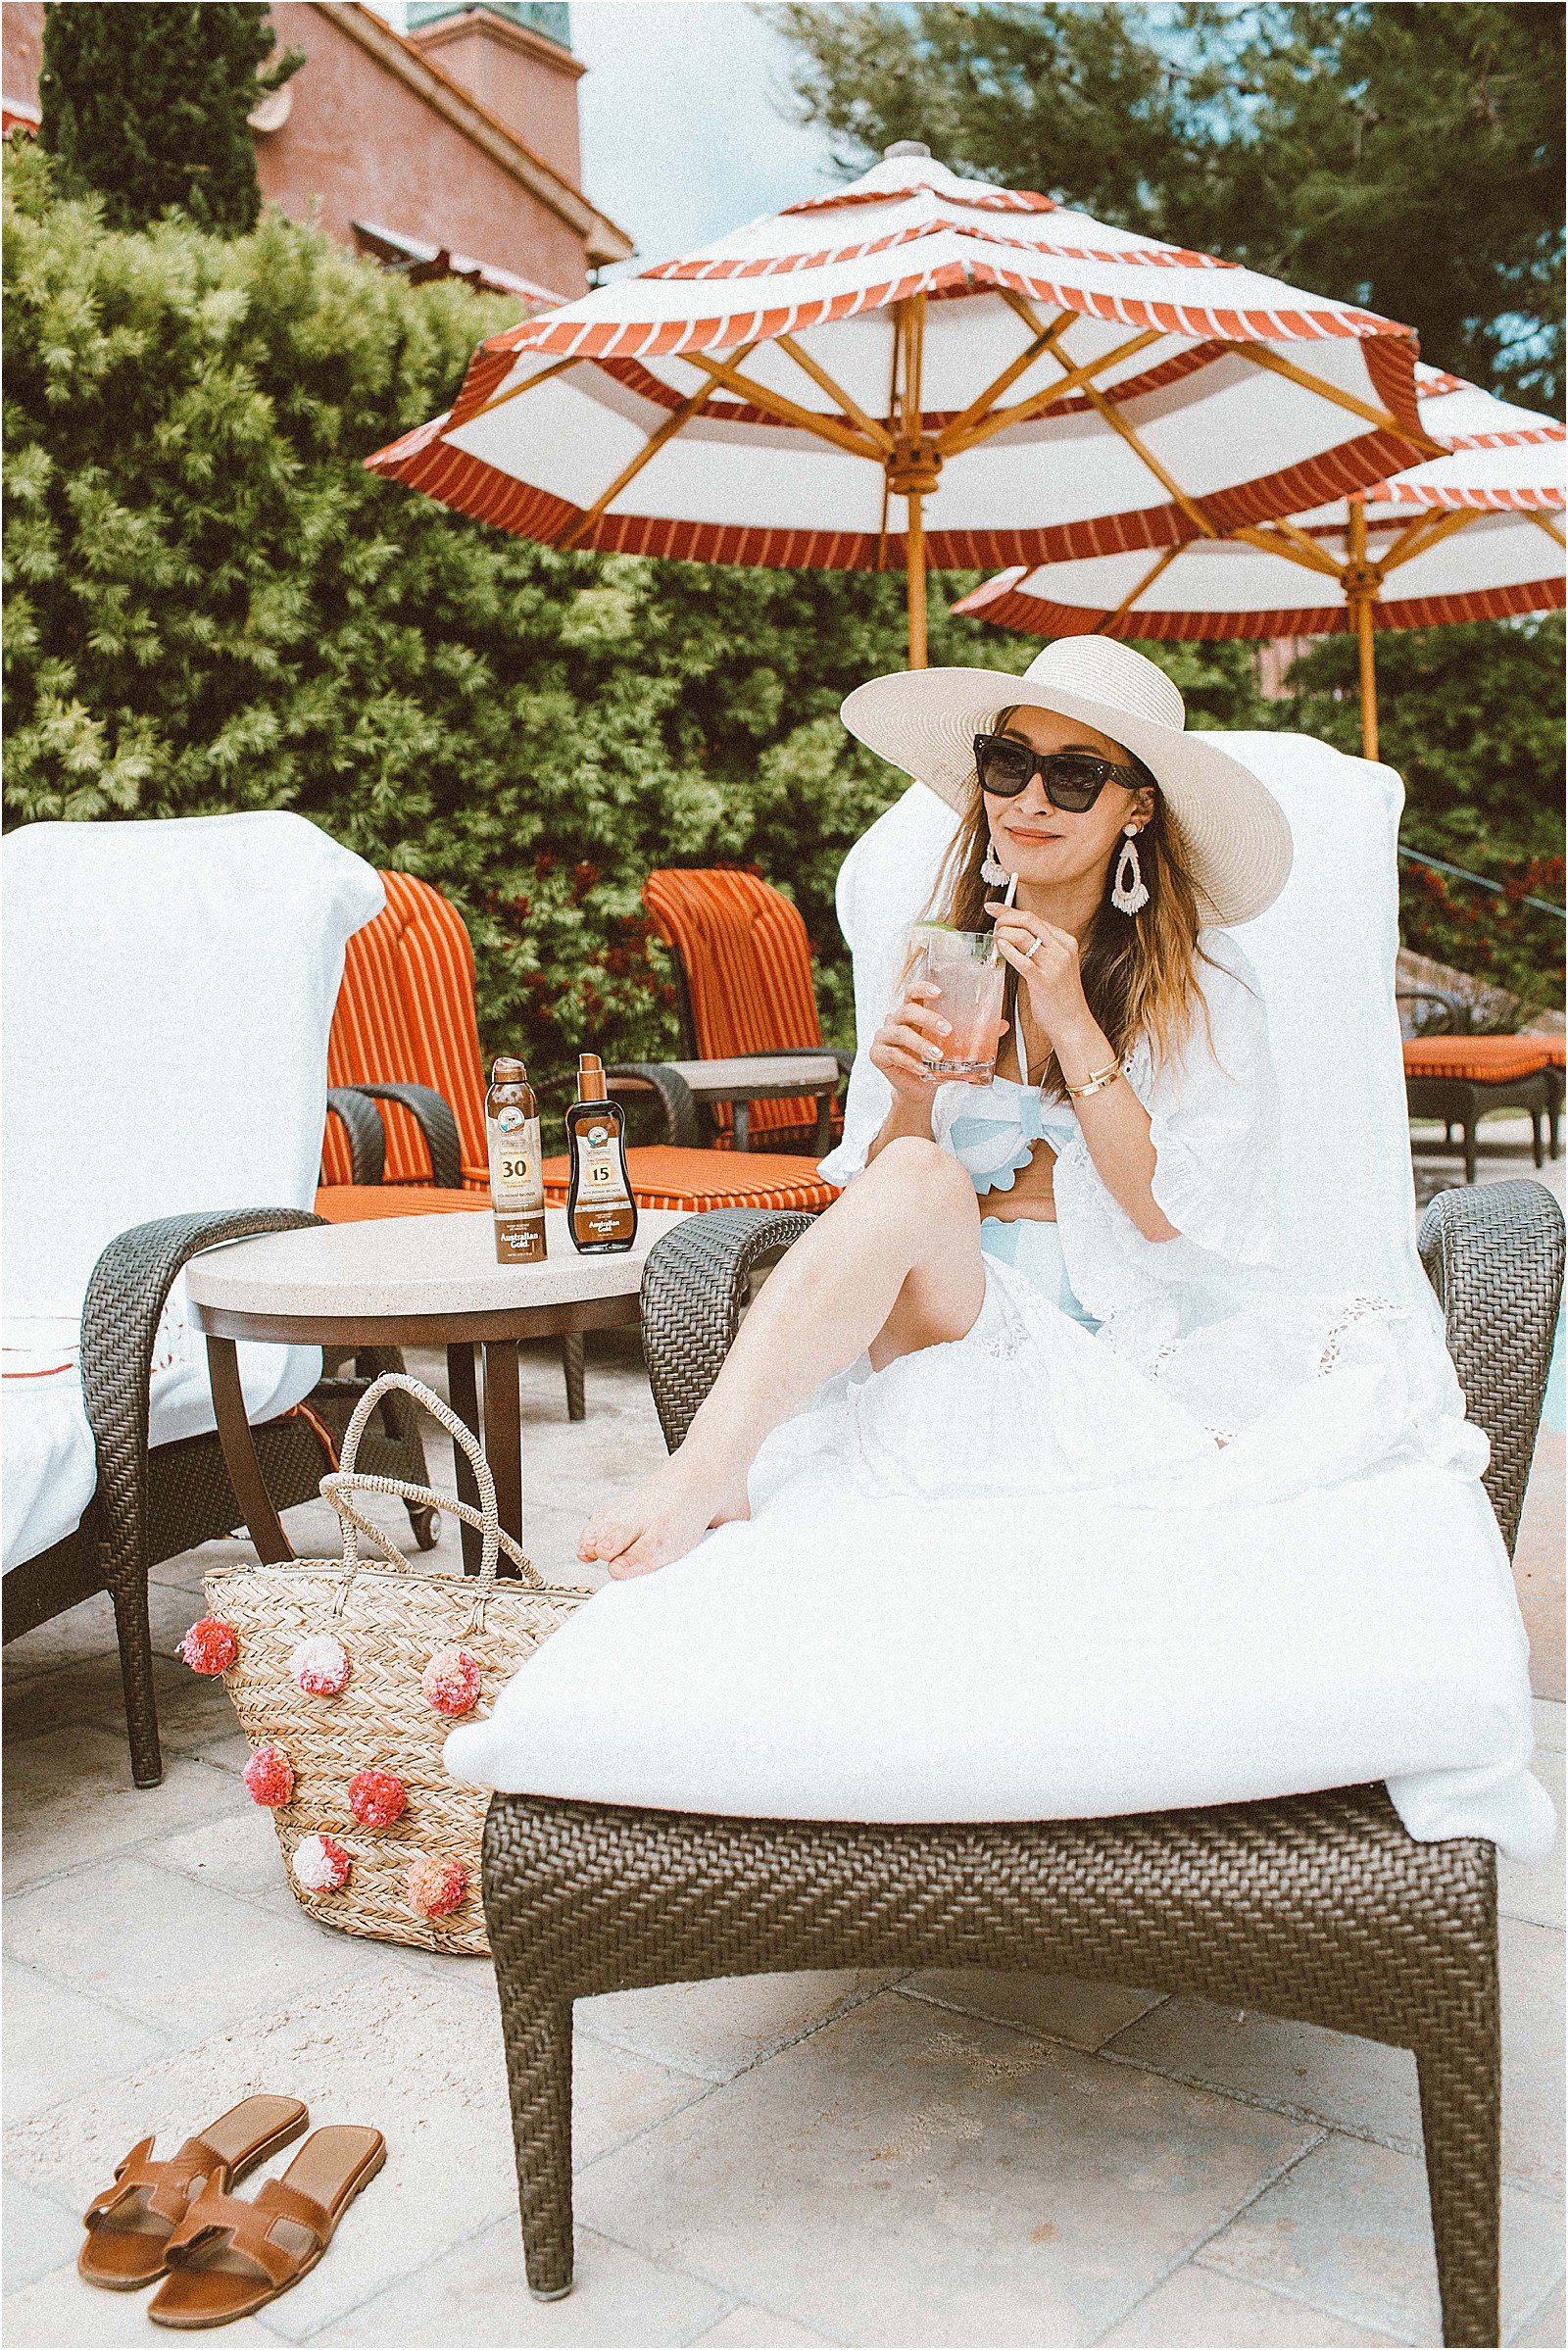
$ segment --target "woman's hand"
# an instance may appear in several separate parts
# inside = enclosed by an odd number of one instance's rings
[[[995,902],[985,908],[995,919],[999,951],[1020,975],[1037,1029],[1058,1052],[1076,1036],[1096,1027],[1082,988],[1079,944],[1073,935],[1018,908]]]
[[[897,1099],[915,1105],[928,1102],[935,1080],[929,1061],[937,1056],[943,1039],[951,1033],[951,1024],[929,1007],[933,999],[940,997],[940,988],[932,983],[912,982],[903,1002],[890,1014],[877,1031],[869,1049],[870,1062],[887,1078]]]

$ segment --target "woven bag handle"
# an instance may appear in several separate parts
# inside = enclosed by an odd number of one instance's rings
[[[494,1590],[501,1546],[528,1583],[543,1590],[544,1583],[517,1543],[500,1530],[493,1478],[486,1456],[471,1431],[431,1389],[406,1372],[387,1372],[375,1379],[360,1397],[344,1434],[338,1471],[321,1479],[319,1491],[337,1513],[343,1526],[344,1596],[360,1567],[359,1533],[368,1533],[400,1572],[415,1571],[390,1539],[353,1507],[347,1498],[353,1492],[377,1492],[454,1514],[481,1531],[482,1542],[476,1602],[481,1610]],[[369,1416],[383,1395],[394,1388],[406,1393],[430,1413],[467,1456],[480,1494],[480,1508],[402,1480],[355,1472],[359,1443]]]

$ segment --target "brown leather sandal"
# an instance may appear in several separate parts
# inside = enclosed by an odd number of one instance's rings
[[[83,2216],[88,2234],[78,2254],[77,2271],[86,2281],[110,2290],[137,2290],[165,2274],[167,2245],[194,2199],[210,2186],[224,2188],[301,2135],[308,2124],[307,2106],[295,2098],[258,2094],[244,2100],[199,2133],[187,2139],[172,2159],[152,2159],[153,2136],[140,2141],[117,2168],[114,2184],[97,2194]]]
[[[316,2266],[330,2241],[344,2209],[385,2163],[385,2142],[379,2130],[345,2125],[320,2128],[312,2133],[281,2178],[265,2180],[253,2199],[238,2198],[212,2184],[196,2199],[166,2248],[169,2275],[146,2310],[153,2322],[175,2328],[195,2329],[221,2326],[252,2314],[281,2295]]]

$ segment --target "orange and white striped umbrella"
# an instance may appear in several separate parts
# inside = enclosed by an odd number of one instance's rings
[[[1417,366],[1421,426],[1446,453],[1347,498],[1227,536],[1193,536],[1151,561],[1144,551],[1006,569],[956,605],[953,610],[1046,637],[1093,633],[1139,639],[1272,638],[1356,631],[1361,643],[1365,755],[1378,756],[1373,632],[1503,617],[1564,607],[1565,427],[1433,367]]]
[[[908,570],[912,665],[923,665],[925,565],[985,565],[1160,552],[1203,530],[1227,531],[1345,495],[1435,451],[1417,414],[1411,331],[1363,309],[1064,210],[1046,197],[962,179],[906,142],[857,181],[755,221],[690,256],[614,282],[494,338],[475,353],[454,409],[371,457],[370,465],[471,514],[548,544],[735,563]]]

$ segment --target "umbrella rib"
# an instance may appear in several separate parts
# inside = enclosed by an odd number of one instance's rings
[[[886,427],[869,416],[818,363],[799,345],[792,335],[781,334],[774,338],[776,345],[823,390],[837,403],[846,418],[858,427],[887,454],[891,454],[895,445],[893,434]]]
[[[1386,571],[1411,561],[1478,518],[1485,510],[1463,509],[1446,513],[1435,520],[1428,512],[1405,526],[1396,539],[1377,559],[1379,567]]]
[[[938,450],[944,452],[977,419],[985,416],[1000,397],[1042,354],[1054,350],[1057,341],[1078,314],[1068,311],[1061,312],[1049,327],[1043,327],[1023,298],[1004,288],[999,290],[1004,298],[1030,325],[1033,337],[1027,348],[985,388],[937,437]]]
[[[1085,394],[1100,415],[1126,443],[1187,515],[1207,538],[1218,538],[1221,534],[1198,502],[1183,491],[1169,472],[1148,448],[1134,429],[1092,382],[1086,382],[1083,387]]]
[[[1123,601],[1101,624],[1094,634],[1113,626],[1129,612],[1143,595],[1158,578],[1182,550],[1182,543],[1165,550]]]
[[[664,419],[647,439],[644,446],[621,470],[558,543],[563,551],[570,548],[595,525],[611,503],[720,387],[716,381],[708,381]]]
[[[685,364],[699,368],[713,377],[715,384],[727,385],[743,393],[750,402],[778,420],[803,428],[854,454],[881,465],[883,453],[881,447],[849,427],[805,408],[735,370],[735,362],[725,366],[697,351],[685,351],[678,355]]]
[[[1564,547],[1566,542],[1562,531],[1550,518],[1546,513],[1536,509],[1525,509],[1529,519],[1545,533],[1560,549]]]
[[[1151,344],[1165,339],[1161,329],[1145,330],[1099,359],[1068,368],[1057,382],[1007,409],[996,410],[957,439],[951,426],[938,438],[938,450],[945,458],[979,444],[1011,425],[1020,423],[1080,389],[1088,390],[1092,378]],[[1061,354],[1054,350],[1052,355],[1060,361]]]
[[[576,365],[581,364],[583,355],[575,352],[540,369],[532,375],[484,401],[465,419],[465,423],[470,423]]]
[[[1446,445],[1420,431],[1404,427],[1391,414],[1311,374],[1262,344],[1232,341],[1223,346],[1256,366],[1268,369],[1375,425],[1421,452],[1426,457],[1450,455]]]
[[[1342,568],[1333,558],[1288,521],[1282,520],[1265,527],[1238,526],[1226,535],[1232,539],[1253,546],[1278,559],[1294,562],[1342,583]]]

